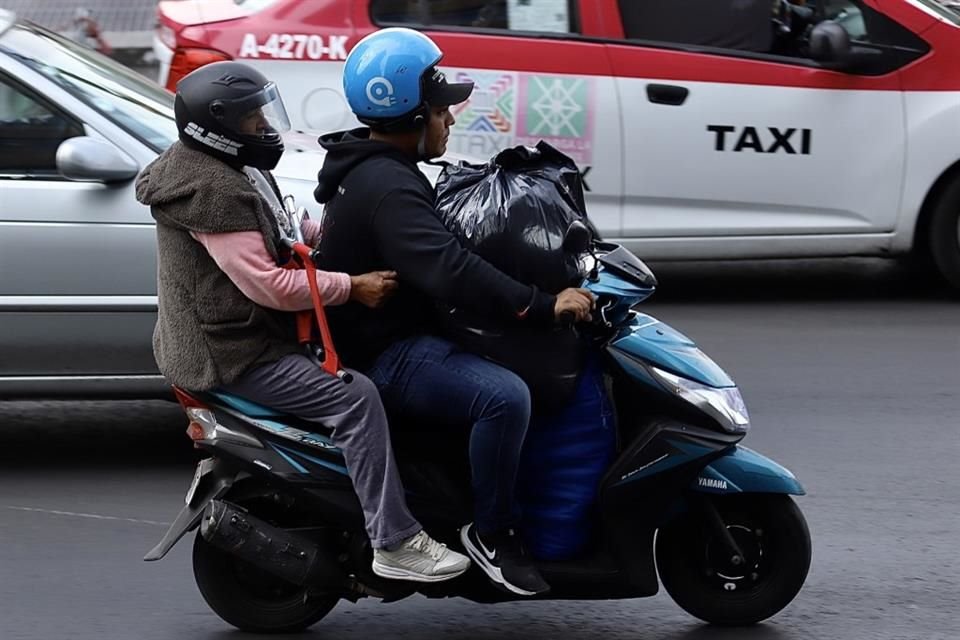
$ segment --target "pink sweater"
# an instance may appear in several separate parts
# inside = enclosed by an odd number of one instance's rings
[[[301,269],[286,269],[278,267],[266,248],[262,234],[258,231],[223,233],[205,233],[191,232],[192,236],[203,245],[219,267],[231,280],[245,296],[261,306],[284,311],[299,311],[313,308],[306,271]],[[323,303],[330,306],[342,304],[348,300],[351,288],[349,274],[317,271],[317,280]],[[308,218],[301,227],[307,245],[312,245],[317,242],[320,232],[320,222]]]

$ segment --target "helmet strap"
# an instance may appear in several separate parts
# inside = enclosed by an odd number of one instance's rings
[[[427,128],[426,126],[421,126],[419,132],[419,137],[418,141],[417,150],[418,159],[423,160],[427,160],[426,140]]]

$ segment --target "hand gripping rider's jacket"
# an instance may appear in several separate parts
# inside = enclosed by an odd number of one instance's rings
[[[171,383],[185,389],[200,391],[231,383],[249,369],[299,351],[292,314],[261,307],[245,296],[219,267],[201,244],[192,240],[190,233],[261,232],[268,252],[280,263],[283,248],[275,210],[281,206],[277,187],[268,170],[276,166],[284,150],[280,132],[290,126],[275,86],[258,72],[240,63],[224,62],[204,66],[184,78],[177,87],[175,111],[180,140],[144,169],[136,182],[137,200],[149,206],[157,222],[159,310],[153,339],[154,353],[161,371]]]

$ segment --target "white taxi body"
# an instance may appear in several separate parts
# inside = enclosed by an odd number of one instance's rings
[[[445,0],[183,0],[160,3],[156,49],[164,65],[161,80],[169,87],[196,66],[218,59],[242,59],[276,81],[295,127],[313,134],[356,126],[342,93],[343,60],[359,39],[380,27],[403,25],[426,31],[446,54],[442,64],[450,79],[472,79],[478,87],[469,101],[456,109],[450,151],[484,161],[502,148],[545,140],[573,157],[584,173],[590,215],[604,235],[624,243],[647,260],[726,259],[905,254],[915,249],[931,255],[944,275],[960,287],[960,71],[960,16],[947,0],[819,0],[799,9],[767,0]],[[828,23],[841,26],[849,42],[831,58],[811,41],[811,32]]]

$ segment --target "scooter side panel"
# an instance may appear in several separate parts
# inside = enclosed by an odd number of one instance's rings
[[[793,495],[804,495],[805,491],[792,472],[768,458],[748,448],[739,445],[732,448],[722,456],[714,460],[700,472],[691,485],[692,489],[701,492],[717,494],[750,493],[775,493]]]
[[[658,586],[653,554],[653,535],[657,528],[670,517],[678,500],[707,462],[720,455],[730,444],[723,436],[694,427],[675,422],[652,424],[642,432],[613,465],[602,483],[600,499],[605,528],[615,553],[633,585],[648,595],[656,593]]]
[[[220,402],[239,412],[248,417],[281,417],[285,415],[281,412],[258,404],[244,398],[224,392],[213,392],[209,393]]]

